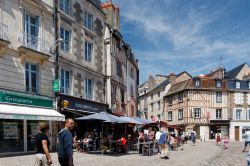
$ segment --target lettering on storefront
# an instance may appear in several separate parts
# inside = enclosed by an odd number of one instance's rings
[[[63,95],[61,93],[60,98],[61,101],[66,100],[69,102],[69,106],[67,108],[76,110],[80,110],[92,112],[106,112],[108,107],[106,104],[92,101],[79,98]],[[61,103],[60,101],[59,103]]]
[[[27,105],[31,105],[38,106],[42,107],[53,108],[53,101],[49,99],[44,99],[43,97],[32,95],[15,92],[1,91],[0,92],[0,102],[11,103]]]
[[[23,115],[19,114],[21,115],[12,115],[12,118],[15,119],[21,119],[34,120],[38,120],[38,116],[34,115]]]

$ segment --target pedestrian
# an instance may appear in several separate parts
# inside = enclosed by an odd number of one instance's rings
[[[195,145],[196,139],[196,135],[195,131],[192,131],[191,134],[191,140],[193,143],[193,145]]]
[[[160,134],[159,144],[161,148],[161,154],[160,158],[163,159],[169,159],[168,154],[169,156],[169,151],[167,145],[166,147],[166,142],[168,137],[166,133],[167,132],[162,132],[161,136]]]
[[[223,145],[224,149],[228,149],[229,141],[229,139],[227,135],[225,135],[223,139]]]
[[[243,152],[245,152],[247,145],[250,144],[250,132],[248,128],[243,136],[245,139],[245,145],[242,151]]]
[[[39,123],[39,126],[40,130],[38,134],[37,133],[35,137],[36,151],[36,161],[35,165],[42,166],[48,166],[52,164],[52,160],[49,151],[50,142],[48,138],[49,125],[48,124],[43,122],[44,123]]]
[[[250,166],[250,151],[247,156],[247,166]]]
[[[60,131],[58,135],[58,159],[61,166],[73,166],[73,137],[71,132],[74,128],[74,120],[71,118],[67,118],[65,121],[65,128]]]
[[[218,146],[221,142],[221,137],[219,132],[217,132],[215,136],[216,140],[216,145]]]

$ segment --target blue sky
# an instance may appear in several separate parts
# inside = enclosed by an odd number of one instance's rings
[[[136,57],[139,59],[140,79],[141,84],[148,78],[149,74],[153,75],[158,74],[166,75],[172,72],[178,73],[185,70],[194,76],[207,73],[220,65],[220,57],[222,57],[222,65],[228,70],[245,62],[249,64],[250,60],[250,0],[158,0],[114,0],[112,1],[120,7],[120,12],[121,32],[125,40],[131,45]]]

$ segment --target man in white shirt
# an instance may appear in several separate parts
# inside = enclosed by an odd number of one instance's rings
[[[243,136],[245,139],[245,145],[242,151],[243,152],[245,152],[247,145],[250,144],[250,132],[248,128]]]

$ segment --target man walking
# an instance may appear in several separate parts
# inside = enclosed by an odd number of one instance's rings
[[[245,145],[242,151],[243,152],[245,152],[247,145],[250,144],[250,132],[248,128],[243,136],[245,139]]]
[[[71,118],[69,118],[65,120],[65,128],[60,131],[58,135],[58,156],[59,162],[61,166],[73,166],[73,139],[72,135],[70,131],[72,131],[74,127],[74,120]]]

